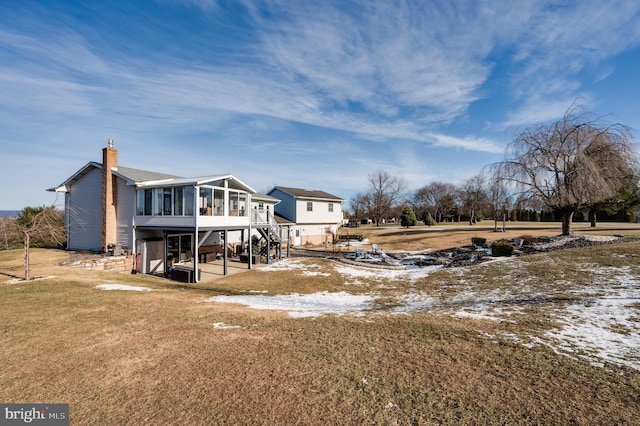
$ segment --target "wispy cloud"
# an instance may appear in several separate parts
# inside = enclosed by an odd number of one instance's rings
[[[120,137],[136,141],[141,152],[149,142],[171,144],[184,137],[208,147],[217,143],[247,148],[258,143],[265,154],[273,155],[279,145],[294,157],[312,156],[319,148],[338,150],[336,143],[343,144],[343,155],[362,158],[362,172],[370,165],[393,167],[401,162],[411,176],[432,176],[407,156],[390,155],[391,147],[411,145],[424,163],[427,149],[465,153],[470,158],[501,153],[505,129],[558,118],[578,96],[595,103],[587,83],[590,75],[594,82],[615,71],[609,59],[640,44],[640,3],[622,0],[603,3],[598,0],[570,1],[560,4],[545,0],[518,2],[507,0],[468,2],[402,0],[397,2],[380,1],[252,0],[221,2],[215,0],[159,0],[147,9],[136,4],[82,6],[82,11],[74,14],[54,5],[0,6],[0,125],[3,129],[3,146],[56,142],[69,155],[85,155],[68,141]],[[492,118],[482,116],[482,106],[492,104]],[[364,154],[376,147],[377,156]],[[144,156],[160,155],[149,149]]]
[[[27,93],[38,93],[34,98],[20,98],[22,103],[82,114],[103,107],[95,105],[97,99],[117,101],[117,109],[126,114],[141,110],[150,116],[183,124],[230,113],[259,115],[351,132],[377,139],[406,138],[467,149],[496,151],[493,143],[467,143],[474,138],[461,139],[424,133],[425,126],[451,121],[465,113],[469,105],[481,96],[479,90],[491,72],[487,56],[494,47],[494,41],[509,38],[505,31],[518,31],[516,38],[525,38],[517,55],[528,58],[521,76],[515,78],[516,92],[529,97],[532,91],[542,91],[551,96],[576,90],[576,83],[557,75],[557,67],[581,68],[580,62],[593,55],[600,57],[612,46],[619,46],[620,35],[588,38],[601,40],[600,44],[583,53],[568,48],[578,44],[585,31],[576,22],[590,22],[589,32],[599,32],[616,21],[623,21],[621,14],[634,14],[628,5],[622,4],[613,13],[594,7],[585,9],[583,16],[574,17],[583,8],[550,10],[542,5],[519,14],[530,24],[525,27],[501,29],[500,24],[518,12],[509,7],[493,26],[487,21],[498,18],[486,8],[433,3],[425,7],[423,3],[403,2],[398,5],[386,3],[363,3],[339,8],[313,2],[264,3],[278,18],[267,20],[255,12],[259,56],[254,66],[247,68],[211,65],[173,68],[170,64],[155,64],[155,70],[146,69],[131,58],[128,69],[99,58],[79,35],[67,32],[55,39],[36,39],[20,34],[3,32],[2,39],[27,58],[38,55],[42,66],[31,69],[30,76],[3,73],[3,79]],[[91,80],[98,80],[109,88],[109,94],[91,85]],[[525,87],[551,74],[544,87]],[[218,5],[214,2],[193,2],[207,10]]]
[[[640,45],[640,4],[623,0],[603,3],[595,0],[568,3],[561,5],[549,2],[538,2],[527,20],[514,36],[514,54],[513,71],[510,83],[513,98],[521,103],[519,110],[510,114],[501,127],[509,127],[558,118],[576,98],[590,96],[584,92],[582,80],[585,70],[601,63],[625,50]],[[601,72],[596,72],[591,78],[596,81],[602,78]],[[612,71],[607,66],[607,74]]]

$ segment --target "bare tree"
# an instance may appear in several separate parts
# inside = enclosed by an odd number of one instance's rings
[[[355,195],[350,199],[350,205],[352,213],[354,218],[359,220],[363,218],[368,214],[367,209],[369,205],[369,194],[363,194],[359,193]]]
[[[418,210],[422,210],[426,209],[437,222],[442,222],[443,218],[451,213],[456,206],[458,195],[458,188],[454,184],[435,181],[415,191],[412,198],[412,203]]]
[[[476,223],[480,212],[487,211],[490,204],[484,177],[479,174],[467,180],[460,188],[461,208],[469,215],[469,224],[472,225]]]
[[[372,216],[378,227],[381,220],[389,214],[392,208],[400,202],[407,187],[407,183],[404,179],[392,176],[385,171],[379,170],[368,176],[369,187],[368,198],[368,211]]]
[[[500,174],[494,174],[489,180],[488,196],[489,200],[489,212],[494,221],[494,231],[498,231],[498,225],[499,221],[502,221],[502,225],[501,230],[505,231],[506,225],[507,214],[512,203],[514,196],[513,189],[509,185],[510,182],[501,178]]]
[[[6,250],[13,248],[19,243],[20,239],[20,235],[17,227],[15,224],[15,218],[2,217],[0,220],[0,236],[2,239],[2,247]]]
[[[62,245],[66,240],[66,231],[62,214],[53,206],[47,207],[28,207],[24,208],[14,222],[17,231],[22,235],[24,248],[24,267],[25,275],[24,279],[29,282],[30,278],[30,249],[33,244],[40,246]]]
[[[637,170],[637,152],[633,144],[630,129],[620,124],[608,124],[598,119],[591,119],[580,108],[574,106],[567,111],[561,120],[551,124],[539,124],[518,132],[509,147],[506,160],[494,166],[500,180],[515,184],[527,198],[536,198],[549,208],[559,211],[562,218],[562,235],[571,235],[571,221],[576,210],[614,197],[620,186],[619,170],[624,168],[613,164],[609,167],[605,167],[608,161],[623,162],[632,169]]]

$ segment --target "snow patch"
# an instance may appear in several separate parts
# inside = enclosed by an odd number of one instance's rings
[[[264,267],[257,269],[257,271],[262,272],[284,271],[289,270],[305,270],[309,267],[299,260],[292,258],[284,258],[284,259],[271,263]]]
[[[137,291],[141,292],[152,291],[152,289],[146,287],[138,286],[134,286],[122,284],[102,284],[95,287],[96,289],[105,290],[112,290],[133,291]]]
[[[368,295],[354,295],[344,292],[321,292],[310,294],[296,294],[268,296],[264,295],[244,296],[216,296],[205,300],[209,302],[235,303],[242,304],[254,309],[275,310],[289,311],[289,316],[294,318],[315,317],[326,314],[334,314],[341,315],[347,313],[360,313],[373,307],[373,297]]]
[[[213,323],[212,326],[213,328],[218,330],[231,329],[238,329],[242,327],[240,326],[236,326],[228,325],[222,322],[215,322],[217,323]]]

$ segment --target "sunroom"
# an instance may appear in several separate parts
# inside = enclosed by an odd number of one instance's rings
[[[220,175],[195,178],[176,178],[136,183],[135,212],[133,229],[137,252],[141,256],[137,271],[145,273],[162,273],[169,277],[174,271],[190,270],[188,281],[199,282],[198,266],[200,262],[207,262],[207,254],[213,254],[224,258],[224,272],[226,276],[228,256],[251,250],[251,245],[247,243],[251,233],[251,220],[249,209],[251,197],[256,191],[232,175]],[[232,242],[230,235],[236,240]],[[249,261],[248,268],[252,268]]]

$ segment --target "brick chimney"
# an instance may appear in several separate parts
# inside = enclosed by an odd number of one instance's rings
[[[112,168],[117,168],[118,156],[118,151],[113,146],[113,140],[109,138],[107,147],[103,148],[102,177],[102,250],[107,253],[109,245],[117,243],[116,222],[116,191],[115,178],[112,173]]]

